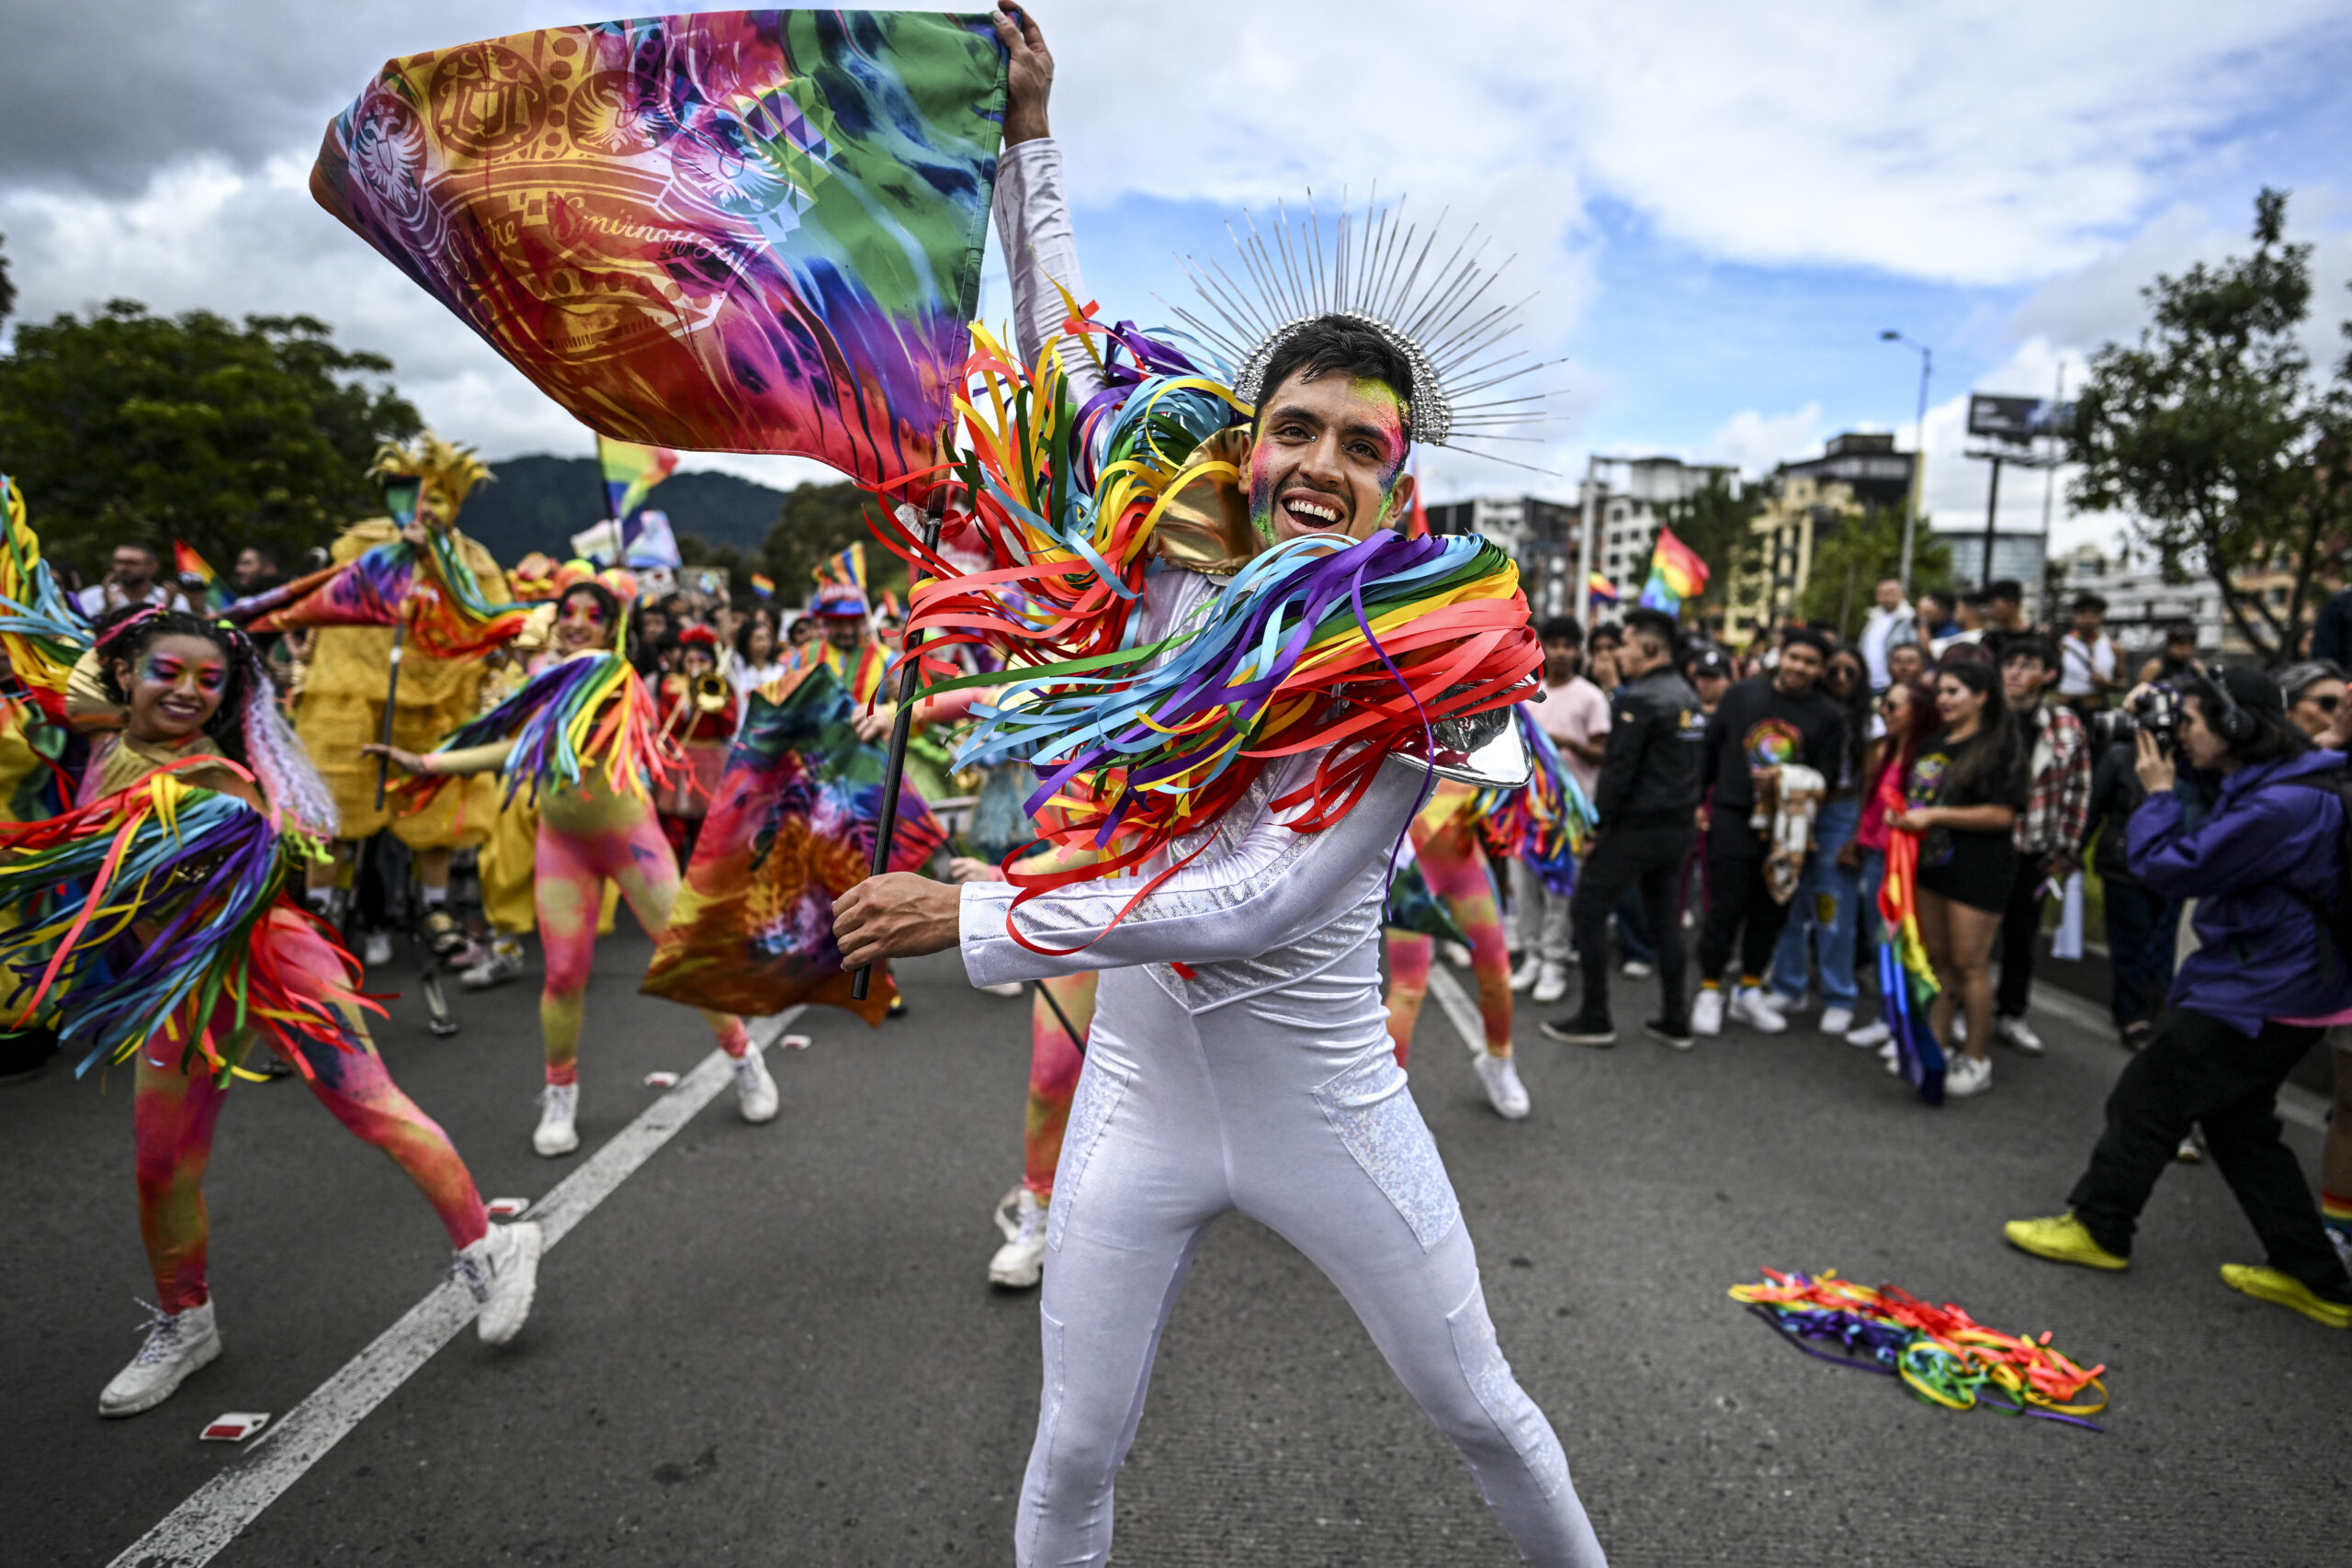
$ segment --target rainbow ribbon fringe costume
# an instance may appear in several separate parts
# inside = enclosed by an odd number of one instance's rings
[[[1004,674],[933,681],[1011,687],[982,705],[959,761],[1029,761],[1042,781],[1027,804],[1054,842],[1093,849],[1100,861],[962,887],[960,953],[977,985],[1101,971],[1098,1002],[1053,1188],[1041,1308],[1045,1392],[1015,1531],[1021,1563],[1100,1562],[1109,1554],[1113,1482],[1133,1438],[1157,1344],[1205,1225],[1237,1209],[1277,1229],[1339,1284],[1407,1387],[1471,1464],[1483,1494],[1530,1562],[1585,1566],[1602,1562],[1551,1427],[1510,1375],[1485,1306],[1474,1250],[1444,1168],[1388,1045],[1378,987],[1378,937],[1393,852],[1430,785],[1427,768],[1403,757],[1444,724],[1516,700],[1540,659],[1509,560],[1483,541],[1306,538],[1264,549],[1235,500],[1250,433],[1220,365],[1133,330],[1078,320],[1066,300],[1082,298],[1053,142],[1009,146],[1000,168],[998,217],[1012,265],[1018,359],[979,341],[965,472],[986,568],[967,574],[898,536],[921,570],[910,631],[998,652]]]
[[[658,941],[667,930],[680,884],[679,865],[654,811],[653,790],[682,764],[662,733],[654,698],[625,659],[609,649],[590,649],[551,663],[491,712],[456,730],[432,753],[435,773],[408,787],[426,799],[448,776],[503,771],[506,799],[526,799],[538,807],[533,894],[546,966],[540,1012],[548,1085],[567,1089],[575,1086],[586,987],[593,966],[596,923],[605,881],[614,882],[645,930]],[[729,1055],[744,1058],[750,1039],[739,1017],[698,1009]]]

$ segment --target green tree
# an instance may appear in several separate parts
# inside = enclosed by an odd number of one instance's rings
[[[882,547],[870,531],[867,519],[873,498],[852,482],[804,483],[788,491],[762,551],[763,570],[776,580],[778,603],[787,606],[804,604],[814,586],[814,569],[854,542],[865,542],[870,591],[878,592],[888,587],[905,598],[908,577],[902,561]]]
[[[1873,603],[1873,588],[1881,580],[1900,577],[1905,507],[1878,507],[1840,518],[1825,533],[1817,533],[1806,588],[1797,609],[1800,619],[1835,626],[1849,641],[1857,636]],[[1951,578],[1951,550],[1948,542],[1923,525],[1915,530],[1913,592],[1949,587]]]
[[[1728,604],[1735,577],[1759,559],[1760,547],[1750,525],[1764,507],[1765,491],[1756,485],[1738,491],[1721,474],[1713,474],[1703,487],[1686,498],[1668,502],[1662,510],[1663,524],[1704,560],[1710,573],[1705,591],[1694,604],[1683,606],[1684,616],[1719,610]],[[1647,562],[1641,566],[1641,577],[1646,580]]]
[[[2352,476],[2336,455],[2352,449],[2352,363],[2323,386],[2296,340],[2311,308],[2310,244],[2285,243],[2287,194],[2266,187],[2255,199],[2254,253],[2158,278],[2143,292],[2154,317],[2133,347],[2109,343],[2093,355],[2072,454],[2085,465],[2070,493],[2079,509],[2127,511],[2134,538],[2152,548],[2168,573],[2200,572],[2213,582],[2238,633],[2266,661],[2283,657],[2295,647],[2309,607],[2320,597],[2316,578],[2340,558],[2352,513]],[[2280,570],[2290,575],[2286,603],[2276,608],[2245,574]]]
[[[86,320],[69,314],[17,328],[13,353],[0,358],[0,466],[23,486],[34,525],[52,552],[92,570],[117,541],[185,539],[223,570],[243,544],[270,543],[287,556],[329,541],[347,522],[380,508],[366,472],[379,442],[413,435],[421,426],[415,411],[384,384],[393,367],[386,357],[338,348],[328,325],[307,316],[247,316],[242,327],[209,311],[159,317],[134,301],[116,299]]]

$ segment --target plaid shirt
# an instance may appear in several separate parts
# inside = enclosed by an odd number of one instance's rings
[[[2044,854],[2063,850],[2073,851],[2079,843],[2086,823],[2093,778],[2087,735],[2080,718],[2069,708],[2046,699],[2039,706],[2040,725],[2032,746],[2028,806],[2014,822],[2013,843],[2019,852]]]

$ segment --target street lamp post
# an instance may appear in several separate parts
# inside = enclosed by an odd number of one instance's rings
[[[1897,330],[1888,329],[1881,333],[1882,341],[1896,342],[1917,349],[1922,357],[1915,434],[1915,460],[1912,504],[1905,519],[1900,574],[1905,595],[1909,595],[1913,570],[1916,525],[1924,498],[1924,469],[1925,458],[1924,424],[1932,370],[1932,348],[1912,340]]]

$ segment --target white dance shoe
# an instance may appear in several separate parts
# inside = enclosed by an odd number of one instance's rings
[[[170,1315],[157,1311],[143,1327],[148,1335],[138,1355],[107,1386],[100,1395],[99,1413],[103,1417],[122,1417],[143,1412],[167,1400],[189,1375],[218,1358],[223,1349],[216,1326],[213,1303],[209,1299],[202,1304]]]
[[[996,1222],[1007,1238],[989,1261],[989,1277],[991,1285],[1009,1290],[1027,1290],[1040,1284],[1046,1243],[1048,1207],[1023,1185],[1016,1194],[1010,1217],[1000,1205]]]
[[[458,1252],[450,1273],[464,1285],[481,1308],[477,1320],[480,1339],[489,1345],[504,1345],[516,1337],[526,1319],[535,1300],[537,1270],[544,1247],[544,1234],[538,1223],[526,1221],[511,1224],[492,1224],[482,1237]]]
[[[1496,1056],[1482,1049],[1473,1056],[1474,1067],[1496,1112],[1507,1120],[1518,1121],[1528,1117],[1532,1108],[1529,1096],[1516,1072],[1514,1058],[1508,1056]]]
[[[773,1121],[778,1113],[780,1098],[777,1086],[764,1065],[763,1048],[754,1043],[734,1065],[733,1077],[738,1096],[740,1115],[747,1123],[761,1124]]]
[[[537,1153],[545,1157],[555,1157],[573,1152],[580,1145],[575,1125],[579,1093],[577,1083],[562,1085],[548,1084],[541,1090],[541,1116],[533,1136],[533,1145]]]

